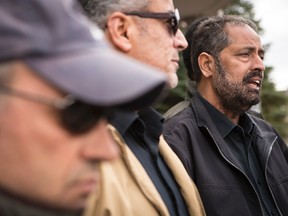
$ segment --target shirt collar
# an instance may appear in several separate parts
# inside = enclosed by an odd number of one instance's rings
[[[113,114],[113,115],[109,120],[109,121],[118,131],[121,135],[123,135],[137,118],[139,117],[138,112],[132,112],[118,111]]]
[[[217,128],[219,133],[223,137],[227,136],[233,129],[236,125],[231,121],[222,113],[218,110],[206,100],[199,94],[200,97],[199,97],[201,101],[207,110],[210,115],[213,122]]]
[[[131,127],[134,122],[138,120],[142,120],[146,126],[147,130],[148,130],[153,133],[157,138],[157,136],[159,137],[162,132],[162,125],[164,121],[164,119],[157,111],[152,108],[148,108],[141,110],[138,112],[118,112],[114,114],[112,118],[109,119],[109,121],[118,131],[121,135],[125,134],[126,131]]]
[[[254,122],[252,122],[251,118],[250,118],[246,112],[244,113],[241,115],[240,114],[239,122],[239,126],[241,126],[246,133],[251,134],[253,130],[255,125]]]
[[[218,110],[206,100],[199,94],[199,97],[205,107],[210,115],[213,122],[217,127],[218,130],[221,136],[224,137],[228,135],[233,129],[239,125],[246,133],[251,133],[254,127],[254,125],[251,120],[248,116],[246,112],[245,112],[241,115],[240,116],[238,125],[235,124],[228,118],[222,113]]]

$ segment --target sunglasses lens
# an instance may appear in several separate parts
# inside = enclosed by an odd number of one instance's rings
[[[65,109],[61,111],[61,121],[63,125],[70,133],[75,134],[79,134],[84,133],[88,131],[94,127],[101,118],[105,116],[104,113],[104,109],[100,108],[83,103],[79,102],[76,102],[71,105]]]
[[[171,28],[173,32],[174,35],[176,35],[178,29],[178,25],[176,17],[172,17],[174,18],[171,18]]]

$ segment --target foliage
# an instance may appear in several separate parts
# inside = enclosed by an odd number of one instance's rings
[[[255,13],[253,9],[253,4],[247,1],[243,0],[234,0],[231,5],[227,6],[229,7],[224,8],[223,12],[224,14],[235,15],[239,15],[252,20],[257,25],[259,33],[261,34],[263,31],[263,29],[260,24],[261,20],[256,20],[255,15]]]
[[[269,80],[269,75],[272,71],[272,67],[266,67],[264,79],[263,86],[261,93],[261,112],[265,120],[266,120],[273,125],[282,137],[287,138],[288,136],[288,129],[287,131],[288,125],[287,118],[288,102],[288,98],[285,92],[280,92],[275,90],[275,86],[274,83]]]

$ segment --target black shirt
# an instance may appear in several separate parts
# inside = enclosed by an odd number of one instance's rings
[[[207,101],[200,96],[200,98],[210,115],[214,123],[217,127],[218,131],[223,138],[226,143],[228,148],[233,155],[234,161],[232,161],[248,178],[252,184],[260,200],[263,212],[263,216],[273,215],[279,215],[266,181],[263,170],[260,165],[258,157],[254,151],[253,138],[253,132],[254,126],[251,120],[246,113],[242,114],[239,119],[238,125],[235,124],[222,113],[219,111]]]
[[[174,178],[173,175],[160,154],[158,148],[159,138],[162,132],[163,127],[162,125],[164,120],[155,110],[148,108],[149,109],[142,110],[137,113],[120,113],[115,115],[110,121],[113,126],[118,130],[131,150],[139,160],[157,189],[163,200],[171,216],[174,215],[189,215],[186,204],[180,192],[179,187]]]

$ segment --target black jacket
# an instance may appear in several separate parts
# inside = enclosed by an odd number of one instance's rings
[[[218,132],[217,127],[213,122],[197,94],[192,98],[190,106],[165,122],[163,134],[166,140],[181,159],[189,174],[195,182],[199,190],[207,215],[216,216],[260,216],[262,213],[259,199],[252,184],[243,172],[238,167],[233,156],[227,147],[222,137]],[[261,119],[246,113],[254,124],[254,128],[252,137],[257,147],[255,151],[258,157],[271,193],[279,211],[284,216],[288,216],[288,149],[285,143],[272,126]]]

